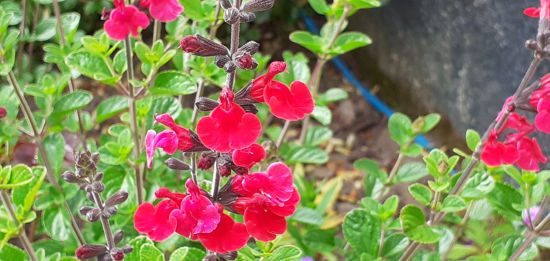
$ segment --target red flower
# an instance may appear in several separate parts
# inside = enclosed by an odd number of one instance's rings
[[[139,36],[138,27],[144,29],[148,27],[149,23],[149,19],[146,14],[140,11],[133,5],[125,6],[124,0],[114,0],[114,4],[116,8],[110,13],[109,19],[105,22],[104,27],[105,31],[109,37],[115,40],[123,40],[131,33],[135,37]]]
[[[518,167],[524,170],[529,171],[539,171],[538,163],[546,163],[547,159],[542,153],[540,146],[535,138],[530,139],[525,137],[518,141],[517,146],[519,154],[519,158],[517,162]]]
[[[234,98],[233,92],[229,88],[225,87],[220,94],[220,105],[213,110],[209,116],[201,118],[197,125],[197,133],[202,143],[207,147],[213,150],[224,153],[229,152],[233,149],[240,149],[248,147],[256,141],[261,132],[261,123],[257,116],[251,113],[245,113],[242,107],[233,102]]]
[[[217,227],[220,220],[220,216],[217,209],[207,197],[201,191],[199,187],[195,185],[191,179],[188,179],[186,183],[187,191],[189,195],[182,200],[180,209],[174,211],[173,215],[177,218],[177,225],[176,232],[181,235],[192,239],[196,239],[196,234],[201,233],[210,233]]]
[[[314,108],[314,102],[311,94],[307,86],[303,83],[299,81],[292,82],[290,88],[283,83],[272,79],[280,72],[286,71],[286,64],[283,62],[273,62],[270,65],[267,73],[254,80],[250,95],[253,98],[259,102],[265,102],[270,106],[272,114],[279,118],[287,120],[298,120],[304,118],[305,114],[313,113]]]
[[[156,148],[162,148],[167,154],[172,155],[177,150],[185,151],[191,148],[194,144],[191,138],[189,131],[183,127],[176,124],[172,117],[168,114],[163,114],[161,115],[155,115],[155,122],[158,122],[170,128],[170,130],[165,130],[158,134],[153,130],[148,130],[146,137],[146,144],[147,164],[150,169],[152,166],[152,161],[154,154]]]
[[[550,18],[550,0],[541,0],[540,3],[541,1],[540,7],[536,8],[537,7],[531,7],[524,10],[524,14],[530,17],[537,18]]]
[[[238,150],[234,150],[232,154],[233,161],[235,165],[243,167],[250,169],[256,164],[262,161],[266,157],[266,153],[264,149],[261,145],[257,144],[253,144],[246,148]]]
[[[197,236],[200,241],[208,250],[219,253],[224,253],[237,250],[245,246],[249,238],[250,237],[244,224],[235,222],[230,216],[223,213],[223,208],[220,204],[216,204],[217,206],[219,215],[221,216],[220,221],[216,229],[209,233],[205,233],[197,234]]]
[[[7,114],[7,111],[5,107],[0,106],[0,119],[4,118]]]
[[[169,22],[175,20],[184,9],[181,5],[178,0],[140,0],[140,5],[145,8],[148,8],[150,13],[152,17],[162,22]]]
[[[546,133],[550,134],[550,96],[546,96],[546,97],[542,99],[538,102],[537,109],[537,114],[535,118],[535,125],[537,129],[545,133]]]
[[[244,177],[238,176],[234,177],[232,190],[243,196],[234,203],[234,209],[238,212],[244,215],[244,220],[248,233],[255,238],[262,241],[270,241],[276,238],[276,234],[283,234],[286,230],[286,221],[284,217],[292,215],[300,198],[299,194],[293,185],[293,179],[289,168],[284,163],[274,163],[268,167],[267,173],[253,173]]]
[[[517,161],[519,157],[517,148],[515,143],[510,143],[506,144],[502,142],[497,142],[498,135],[497,130],[493,129],[490,134],[486,142],[484,143],[483,148],[481,155],[481,160],[486,164],[490,166],[499,166],[503,164],[513,164]]]
[[[173,200],[162,200],[155,208],[151,203],[147,202],[139,206],[134,215],[134,227],[138,232],[147,234],[149,238],[155,241],[161,241],[166,239],[175,232],[177,224],[177,218],[171,213],[180,206]]]

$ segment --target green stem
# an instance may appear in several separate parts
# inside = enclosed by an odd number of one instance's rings
[[[446,251],[442,259],[442,261],[448,260],[447,259],[451,252],[453,247],[461,236],[464,230],[465,226],[467,222],[472,209],[475,201],[472,200],[469,205],[462,220],[460,225],[457,230],[453,239],[449,247]]]
[[[32,247],[32,245],[30,241],[26,235],[24,227],[17,218],[17,213],[14,208],[11,202],[8,193],[4,190],[0,190],[0,197],[9,214],[12,221],[19,231],[19,238],[22,244],[29,256],[32,261],[38,261],[38,258]]]
[[[160,40],[161,30],[161,22],[156,19],[154,19],[153,33],[152,46],[159,38]]]
[[[39,131],[33,115],[29,105],[12,71],[10,71],[7,77],[10,84],[14,90],[20,102],[23,112],[23,113],[33,132],[33,137],[43,161],[47,171],[46,176],[49,182],[64,196],[63,189],[58,183],[51,165],[48,154],[47,154],[42,140],[40,131]],[[63,199],[64,207],[70,218],[73,231],[77,239],[81,245],[85,244],[84,239],[75,218],[70,209],[65,199]]]
[[[144,202],[143,187],[143,181],[141,164],[138,163],[139,157],[141,153],[140,150],[141,147],[139,131],[137,124],[137,119],[136,100],[134,86],[132,85],[132,81],[134,77],[133,54],[130,36],[125,39],[125,46],[127,62],[127,75],[129,96],[128,99],[129,106],[130,122],[134,144],[134,163],[133,165],[135,173],[136,183],[136,187],[138,204],[140,205]]]
[[[405,156],[401,153],[399,153],[398,157],[394,165],[391,170],[388,178],[384,185],[384,187],[385,189],[380,193],[376,199],[378,202],[387,192],[388,188],[395,177],[401,164],[404,157]]]

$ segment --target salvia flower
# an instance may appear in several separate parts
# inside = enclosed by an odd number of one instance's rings
[[[550,0],[541,0],[540,3],[540,7],[531,7],[524,10],[524,14],[530,17],[539,18],[540,16],[541,20],[543,18],[549,19],[550,17]]]
[[[114,0],[115,9],[111,11],[109,15],[109,19],[105,22],[104,27],[105,31],[109,37],[115,40],[124,40],[130,33],[134,37],[140,36],[138,29],[140,28],[144,29],[148,27],[149,23],[149,19],[146,14],[140,11],[133,5],[126,6],[123,0]]]
[[[242,149],[248,147],[256,141],[261,132],[261,123],[257,116],[251,113],[246,113],[241,106],[234,103],[234,97],[233,93],[229,88],[225,87],[220,94],[220,105],[213,110],[210,115],[200,119],[197,125],[197,133],[200,140],[205,146],[213,150],[224,153],[229,152],[234,149]]]
[[[239,176],[234,177],[232,185],[232,190],[240,195],[234,205],[234,209],[238,212],[244,215],[244,220],[248,233],[255,238],[262,241],[270,241],[276,238],[276,234],[283,234],[286,230],[286,222],[285,217],[289,216],[293,214],[300,199],[299,193],[293,185],[293,180],[291,171],[284,163],[275,163],[269,166],[266,173],[253,173],[243,177]]]
[[[146,137],[146,144],[147,164],[150,169],[152,166],[152,161],[156,148],[162,148],[167,154],[172,155],[176,150],[185,151],[190,149],[194,146],[194,142],[192,138],[189,130],[176,124],[173,118],[168,114],[164,114],[160,115],[155,115],[155,122],[158,122],[170,128],[157,134],[154,130],[148,130]]]
[[[216,204],[220,218],[219,223],[213,232],[197,234],[197,236],[200,241],[208,250],[219,253],[224,253],[238,250],[246,245],[250,237],[244,224],[236,222],[228,215],[223,213],[223,208],[220,204]]]
[[[250,94],[250,96],[259,102],[265,102],[270,108],[273,115],[278,118],[292,121],[304,118],[306,114],[312,113],[314,109],[314,102],[308,87],[303,82],[295,81],[291,83],[290,88],[283,83],[272,79],[277,75],[277,74],[286,71],[286,64],[283,62],[273,62],[270,65],[267,73],[255,79]]]
[[[257,144],[253,144],[246,148],[238,150],[234,150],[232,153],[232,158],[235,165],[243,167],[250,169],[256,164],[260,162],[266,158],[266,153],[264,149],[261,145]]]
[[[529,227],[532,223],[532,221],[536,220],[536,219],[538,216],[540,211],[540,207],[538,206],[533,206],[527,210],[527,209],[522,212],[522,215],[524,219],[524,221]]]
[[[148,8],[150,13],[152,17],[162,22],[168,22],[173,21],[181,14],[184,9],[182,5],[180,4],[178,0],[140,0],[140,5],[145,8]]]

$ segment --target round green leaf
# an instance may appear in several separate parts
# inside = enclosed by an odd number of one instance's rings
[[[65,60],[67,65],[71,68],[78,71],[84,75],[107,84],[115,84],[121,77],[111,70],[106,58],[98,54],[87,51],[78,51],[70,54]]]
[[[12,14],[11,19],[9,23],[11,25],[15,25],[20,23],[22,19],[22,11],[20,6],[21,5],[12,1],[3,1],[1,2],[0,3],[0,9],[3,9],[6,13],[10,13]]]
[[[467,182],[464,187],[461,193],[462,197],[470,199],[478,199],[483,197],[492,191],[495,185],[493,177],[489,175],[485,172],[478,172],[473,175]]]
[[[13,188],[20,187],[31,182],[33,178],[33,175],[31,169],[25,165],[20,164],[12,168],[11,166],[7,166],[3,168],[0,174],[0,189],[8,189]]]
[[[72,112],[83,108],[91,102],[93,98],[89,92],[85,91],[75,91],[64,95],[58,100],[54,104],[53,112],[53,116],[57,117],[61,117]]]
[[[429,174],[425,164],[421,162],[410,162],[400,167],[394,179],[394,183],[408,183],[413,182]]]
[[[291,41],[300,45],[306,48],[315,53],[320,54],[322,53],[322,45],[320,44],[324,43],[324,39],[318,36],[306,31],[297,31],[290,34],[290,39]]]
[[[98,124],[109,118],[114,116],[119,113],[127,109],[128,109],[128,99],[123,96],[115,96],[107,99],[101,102],[98,106],[96,112],[96,118]]]
[[[268,261],[286,261],[295,260],[299,257],[301,256],[302,252],[298,247],[289,245],[285,245],[287,246],[282,246],[277,248],[272,254],[272,255],[265,259]]]
[[[370,254],[373,257],[377,255],[381,236],[381,220],[377,217],[371,214],[367,210],[361,209],[355,209],[346,215],[343,225],[343,232],[346,239],[352,248],[358,252]]]
[[[362,33],[358,32],[346,32],[341,34],[337,37],[331,50],[331,54],[342,54],[348,52],[357,48],[365,46],[372,43],[371,39],[366,35]]]
[[[301,163],[322,164],[328,162],[328,156],[325,151],[317,147],[297,146],[286,152],[283,156],[288,161],[286,162],[290,164],[297,163]]]
[[[390,118],[388,122],[388,126],[391,138],[395,141],[402,146],[406,145],[406,144],[412,137],[412,123],[410,119],[405,115],[401,113],[394,113]]]
[[[373,160],[365,158],[364,159],[360,159],[356,161],[355,160],[354,167],[364,172],[368,175],[370,175],[374,177],[384,183],[386,183],[388,176],[386,172],[379,167],[378,163]]]
[[[61,133],[57,132],[58,133],[51,133],[43,139],[43,143],[51,165],[54,172],[54,174],[60,174],[61,170],[65,153],[65,142],[63,137]]]
[[[21,207],[26,211],[30,210],[34,202],[36,194],[37,194],[43,182],[46,175],[46,169],[41,166],[37,166],[32,168],[33,175],[33,179],[30,183],[12,190],[12,200],[16,206]]]
[[[35,34],[31,37],[37,41],[45,41],[49,40],[55,36],[56,32],[56,20],[53,18],[48,18],[40,21],[36,27],[35,32]]]
[[[43,225],[46,230],[52,238],[58,241],[65,241],[69,239],[72,232],[71,228],[71,224],[68,216],[62,207],[55,208],[46,208],[43,215],[42,219],[43,221]]]
[[[448,212],[454,212],[462,210],[466,208],[467,206],[465,200],[458,196],[454,195],[450,195],[445,198],[442,205],[441,210],[441,211]]]
[[[408,239],[405,235],[397,233],[394,233],[387,237],[384,241],[384,243],[382,251],[382,256],[385,257],[389,257],[397,254],[402,253],[409,243]]]
[[[409,187],[409,191],[414,198],[421,204],[426,206],[430,204],[432,197],[432,193],[430,189],[424,185],[417,183],[410,186]]]
[[[190,94],[195,93],[197,89],[196,84],[191,78],[183,73],[175,71],[166,71],[158,74],[153,85],[148,91],[153,95],[167,95],[171,96],[176,95],[186,95]]]
[[[182,247],[177,249],[171,254],[169,261],[202,261],[206,254],[205,252],[199,249],[195,248],[186,247]]]
[[[316,105],[311,115],[312,116],[321,123],[321,124],[326,125],[330,124],[332,120],[332,113],[329,108],[323,105]]]
[[[333,136],[333,132],[329,128],[320,126],[316,126],[311,128],[307,130],[304,142],[304,145],[314,146],[318,145],[324,141],[329,139]]]
[[[433,243],[438,241],[441,237],[441,233],[437,228],[430,226],[425,225],[425,217],[421,209],[416,206],[412,205],[406,205],[401,211],[401,215],[400,217],[403,229],[405,233],[411,240],[422,243]]]

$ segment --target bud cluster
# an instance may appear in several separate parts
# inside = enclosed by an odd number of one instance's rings
[[[102,181],[104,177],[104,173],[98,173],[96,164],[99,163],[100,157],[99,153],[91,153],[89,150],[75,155],[75,165],[76,171],[67,171],[61,176],[66,182],[78,184],[81,190],[86,191],[86,197],[96,206],[84,206],[80,208],[80,214],[86,217],[89,222],[95,222],[101,219],[105,233],[112,234],[109,223],[109,218],[118,212],[117,205],[125,202],[128,197],[128,193],[124,191],[119,191],[110,196],[105,202],[102,201],[100,193],[105,190],[105,185]],[[114,260],[123,260],[124,254],[132,251],[132,247],[126,246],[119,248],[114,246],[123,240],[124,233],[120,230],[113,235],[106,235],[107,239],[112,238],[112,242],[108,242],[108,246],[104,245],[83,245],[76,250],[76,256],[80,259],[85,259],[95,257],[99,260],[107,261]]]

